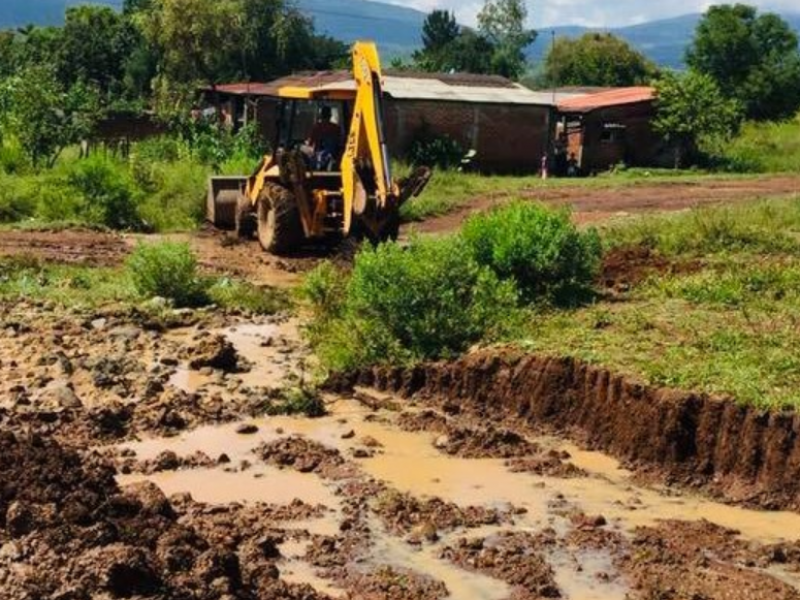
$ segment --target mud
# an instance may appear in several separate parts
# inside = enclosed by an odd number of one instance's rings
[[[698,271],[702,268],[702,263],[698,260],[681,259],[677,260],[664,257],[654,250],[645,246],[626,246],[608,251],[604,256],[598,283],[598,287],[603,290],[610,290],[616,292],[625,292],[634,286],[652,277],[659,275],[665,275],[686,274]]]
[[[353,374],[331,384],[340,388],[357,383],[453,405],[479,419],[523,425],[534,431],[554,431],[581,440],[587,447],[612,454],[645,478],[697,489],[739,504],[763,508],[800,510],[800,438],[795,434],[800,428],[800,417],[792,413],[770,412],[738,405],[729,399],[647,386],[637,381],[573,359],[529,356],[513,351],[480,351],[450,363],[436,363],[408,370],[379,369]]]
[[[800,514],[748,510],[686,493],[686,488],[643,485],[641,464],[628,460],[630,472],[609,456],[590,449],[602,446],[583,430],[558,425],[556,403],[545,420],[531,404],[510,405],[512,376],[536,399],[550,387],[531,385],[526,359],[490,370],[488,357],[404,372],[362,374],[361,381],[390,391],[361,387],[321,396],[328,414],[315,418],[271,415],[284,390],[300,383],[313,369],[313,359],[298,337],[296,320],[279,317],[250,321],[237,314],[179,311],[157,324],[124,310],[75,310],[24,302],[4,304],[0,344],[0,461],[0,588],[10,600],[109,598],[337,598],[493,600],[541,598],[800,598]],[[660,485],[666,472],[660,469],[645,472]]]

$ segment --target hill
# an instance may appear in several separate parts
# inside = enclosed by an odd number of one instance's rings
[[[420,43],[421,28],[426,15],[420,11],[400,6],[364,0],[338,0],[334,4],[328,0],[297,0],[299,7],[313,18],[318,31],[349,42],[359,39],[377,40],[385,56],[409,55]],[[692,14],[669,19],[659,20],[632,26],[602,29],[595,29],[573,26],[564,26],[540,29],[538,40],[528,49],[528,56],[535,64],[540,62],[552,41],[551,30],[558,36],[576,37],[590,31],[606,31],[622,37],[659,65],[678,68],[682,66],[683,51],[691,40],[700,15]],[[31,23],[42,25],[59,24],[62,20],[65,5],[83,4],[86,0],[0,0],[0,28],[15,27]],[[782,15],[800,33],[800,13]],[[123,0],[93,0],[93,4],[103,4],[119,8]]]

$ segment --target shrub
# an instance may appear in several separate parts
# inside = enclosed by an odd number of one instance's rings
[[[199,276],[196,258],[187,243],[160,242],[155,244],[139,244],[127,261],[127,270],[137,293],[146,298],[159,296],[172,300],[176,306],[196,306],[208,302],[207,290],[210,283]]]
[[[156,231],[169,231],[193,229],[202,223],[205,213],[205,197],[208,174],[207,168],[195,161],[187,160],[182,162],[172,163],[158,163],[146,166],[136,166],[137,179],[147,192],[138,209],[142,222],[150,229]],[[141,172],[147,167],[147,182]]]
[[[469,252],[478,264],[488,267],[501,279],[514,279],[524,300],[529,303],[544,301],[562,305],[571,305],[585,299],[590,291],[593,280],[599,266],[601,251],[600,239],[596,231],[581,232],[571,223],[569,212],[552,210],[531,202],[517,201],[491,211],[471,217],[463,227],[462,234]]]
[[[501,282],[491,270],[480,266],[471,258],[464,243],[457,237],[437,240],[413,240],[406,250],[395,244],[387,244],[358,253],[349,281],[343,286],[330,270],[317,271],[306,284],[306,295],[315,302],[315,315],[308,332],[324,365],[336,370],[384,362],[404,362],[449,356],[462,352],[479,340],[500,336],[516,309],[517,294],[513,282]]]
[[[420,166],[436,167],[442,169],[447,169],[459,166],[465,152],[459,143],[448,136],[433,134],[428,125],[424,124],[416,134],[409,152],[409,158],[413,165]]]
[[[83,198],[85,215],[88,221],[117,229],[141,229],[142,222],[138,214],[138,191],[130,177],[125,165],[102,157],[97,156],[75,163],[68,172],[67,179],[69,186]]]
[[[37,200],[34,192],[35,186],[31,186],[27,178],[15,177],[10,177],[0,173],[0,222],[12,222],[21,220],[32,216],[36,210]]]

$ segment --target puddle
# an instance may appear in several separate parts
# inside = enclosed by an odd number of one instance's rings
[[[202,387],[212,384],[216,380],[215,376],[202,374],[198,371],[196,371],[183,367],[179,367],[168,380],[168,384],[187,393],[195,393]]]
[[[564,551],[555,552],[547,555],[547,560],[554,572],[554,578],[564,597],[573,600],[626,600],[630,590],[618,577],[609,552],[581,550],[570,556]],[[603,579],[608,576],[608,580]]]
[[[449,597],[453,600],[501,600],[509,597],[511,590],[510,585],[491,577],[459,568],[446,560],[440,559],[438,555],[441,544],[425,547],[418,549],[397,538],[387,535],[377,519],[369,519],[370,530],[379,533],[366,564],[374,566],[387,565],[409,569],[431,577],[444,583],[450,593]]]
[[[314,475],[304,474],[289,470],[282,470],[264,465],[259,465],[242,472],[227,472],[219,468],[209,469],[196,469],[162,472],[149,475],[134,474],[117,476],[121,485],[147,480],[156,483],[166,495],[185,492],[189,492],[196,501],[215,504],[221,504],[237,502],[256,503],[289,504],[296,499],[300,499],[309,504],[321,504],[327,507],[337,509],[340,503],[330,488],[320,479]]]

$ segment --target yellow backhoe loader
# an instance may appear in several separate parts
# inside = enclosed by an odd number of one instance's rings
[[[255,233],[264,250],[277,254],[291,253],[300,249],[306,240],[338,239],[355,235],[376,243],[397,237],[400,205],[423,190],[432,175],[429,169],[420,167],[404,180],[395,181],[392,177],[384,131],[382,76],[377,49],[372,42],[357,42],[352,49],[354,83],[309,87],[284,87],[279,90],[277,138],[274,142],[275,153],[262,158],[253,174],[248,177],[212,177],[209,186],[207,211],[209,220],[220,229],[235,229],[241,237],[250,237]],[[312,131],[320,124],[330,141],[327,145]],[[335,142],[336,130],[341,136],[339,148]]]

